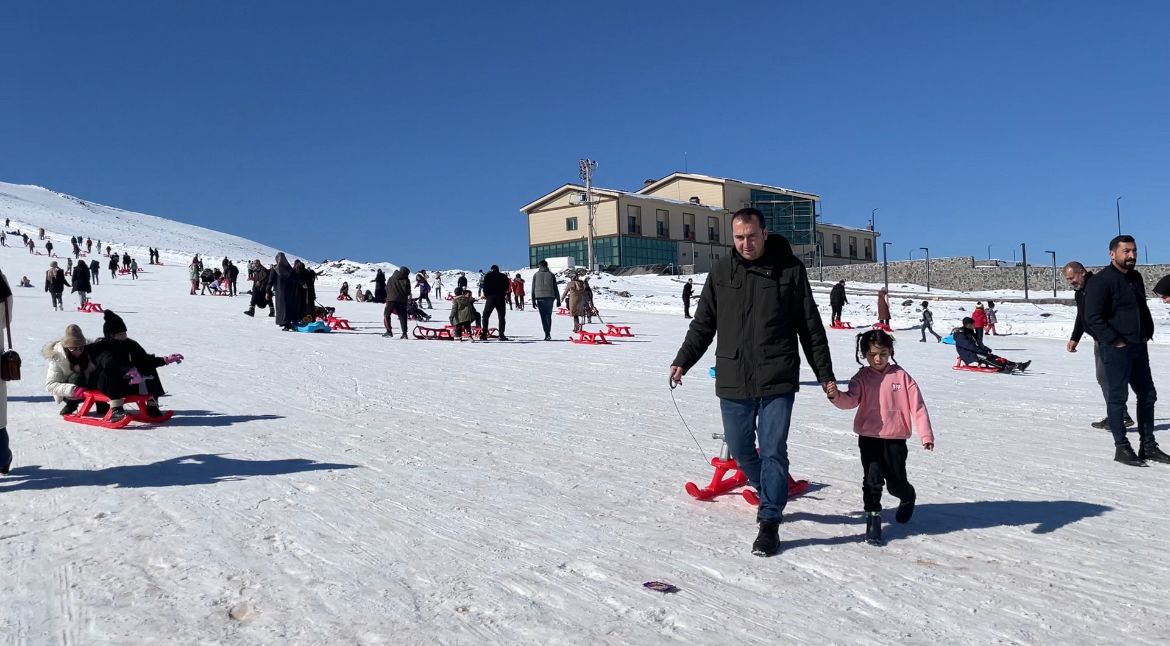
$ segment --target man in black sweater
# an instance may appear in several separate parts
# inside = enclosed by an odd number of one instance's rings
[[[483,278],[480,289],[485,298],[485,305],[482,315],[481,340],[486,340],[490,317],[493,311],[498,312],[499,340],[504,341],[510,340],[506,337],[505,330],[506,323],[504,306],[505,296],[511,285],[506,275],[501,272],[497,265],[492,265],[491,270]]]
[[[1131,466],[1144,466],[1146,460],[1170,464],[1170,456],[1158,449],[1153,430],[1156,393],[1149,364],[1148,343],[1154,332],[1153,320],[1147,305],[1143,279],[1136,270],[1136,242],[1132,236],[1119,235],[1110,242],[1111,264],[1100,271],[1087,286],[1085,298],[1085,320],[1088,330],[1101,346],[1109,390],[1107,410],[1110,430],[1116,440],[1115,460]],[[1137,398],[1137,424],[1140,440],[1140,452],[1135,454],[1126,435],[1124,416],[1129,387],[1133,389]]]
[[[1074,290],[1074,298],[1077,310],[1075,323],[1070,338],[1066,346],[1068,352],[1075,353],[1084,333],[1088,331],[1091,338],[1093,332],[1086,330],[1085,323],[1085,301],[1086,287],[1094,274],[1086,270],[1083,264],[1077,261],[1070,261],[1063,269],[1063,274],[1067,282]],[[1107,404],[1109,397],[1109,389],[1102,352],[1102,345],[1094,340],[1095,377]],[[1107,416],[1099,421],[1091,423],[1091,427],[1104,430],[1109,428],[1109,421]],[[1126,409],[1124,417],[1124,423],[1126,427],[1132,427],[1135,423]]]

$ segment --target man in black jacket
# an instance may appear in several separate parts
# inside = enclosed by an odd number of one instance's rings
[[[845,287],[845,281],[841,280],[831,289],[830,296],[830,304],[832,312],[831,323],[839,323],[841,319],[843,307],[847,302]],[[925,332],[922,337],[925,338]]]
[[[692,318],[690,312],[690,302],[692,298],[693,290],[693,279],[688,279],[683,288],[682,294],[682,298],[684,306],[684,318],[688,319]]]
[[[497,265],[492,265],[490,271],[484,275],[481,287],[481,291],[485,298],[485,303],[482,315],[481,340],[487,339],[487,330],[492,312],[498,312],[499,330],[499,338],[503,341],[509,340],[505,334],[505,297],[510,287],[508,277],[500,271]]]
[[[1084,317],[1086,286],[1094,274],[1086,270],[1082,263],[1075,261],[1070,261],[1063,269],[1063,274],[1067,282],[1074,290],[1074,298],[1077,310],[1075,324],[1066,347],[1068,352],[1075,353],[1080,341],[1087,330],[1084,321]],[[1102,392],[1103,398],[1107,404],[1109,397],[1109,389],[1102,352],[1102,346],[1094,340],[1095,378]],[[1109,428],[1108,415],[1101,420],[1091,423],[1092,427],[1104,430]],[[1134,426],[1134,421],[1126,409],[1124,417],[1124,423],[1126,427]]]
[[[1147,344],[1154,334],[1153,320],[1147,305],[1143,279],[1136,270],[1136,244],[1133,236],[1119,235],[1110,242],[1111,264],[1100,271],[1087,286],[1085,298],[1085,323],[1089,331],[1101,346],[1109,390],[1107,410],[1110,430],[1115,440],[1115,460],[1131,466],[1143,466],[1145,460],[1170,463],[1170,456],[1158,449],[1153,431],[1156,394],[1150,368]],[[1130,386],[1137,396],[1137,424],[1140,440],[1140,452],[1135,454],[1126,435],[1124,420],[1125,406]]]
[[[1164,303],[1170,304],[1170,274],[1161,278],[1154,288],[1155,294],[1161,298]]]
[[[779,551],[778,527],[786,504],[789,467],[787,441],[795,393],[799,388],[800,359],[797,347],[798,341],[827,393],[837,393],[827,339],[803,263],[793,255],[789,242],[780,235],[769,236],[761,212],[747,207],[733,214],[732,228],[735,251],[715,264],[709,273],[688,334],[670,368],[671,384],[680,384],[683,375],[701,359],[718,332],[716,355],[716,393],[719,397],[726,442],[740,469],[761,494],[758,514],[759,532],[752,549],[754,554],[767,557]],[[758,428],[759,454],[755,447]]]

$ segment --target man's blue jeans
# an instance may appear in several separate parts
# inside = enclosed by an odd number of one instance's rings
[[[732,456],[752,486],[756,487],[760,497],[757,520],[781,522],[788,495],[789,465],[787,443],[795,392],[763,398],[739,399],[719,398],[725,438]],[[759,442],[758,454],[756,448],[757,433]]]
[[[544,298],[535,298],[543,330],[547,338],[551,333],[552,315],[552,309],[555,298],[542,297]]]

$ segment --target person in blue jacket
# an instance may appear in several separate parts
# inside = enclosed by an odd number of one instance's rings
[[[974,324],[974,320],[970,317],[966,317],[962,321],[963,325],[953,331],[953,336],[956,350],[961,361],[968,365],[974,364],[996,368],[999,372],[1025,371],[1031,362],[1016,363],[994,354],[991,349],[977,339]]]

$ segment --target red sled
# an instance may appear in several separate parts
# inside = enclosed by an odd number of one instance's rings
[[[835,321],[830,324],[830,329],[845,330],[849,330],[854,329],[850,322],[839,321]]]
[[[424,340],[454,340],[454,330],[451,328],[432,328],[416,326],[412,333],[416,338]]]
[[[874,324],[873,323],[872,328],[884,331],[888,333],[892,333],[893,331],[891,327],[887,324],[878,322]]]
[[[88,301],[76,310],[79,312],[90,313],[100,313],[104,312],[104,311],[100,303],[97,303],[92,301]]]
[[[606,337],[605,333],[599,331],[595,332],[591,332],[584,330],[579,330],[576,338],[569,337],[571,342],[586,345],[606,345],[610,344]]]
[[[470,329],[470,337],[473,338],[478,339],[484,331],[481,327],[471,326]],[[499,331],[495,328],[488,328],[486,332],[487,338],[499,338]],[[453,325],[447,325],[443,328],[450,331],[454,335],[456,327]]]
[[[129,395],[124,398],[125,404],[134,403],[137,407],[138,413],[131,413],[127,410],[127,415],[117,422],[111,422],[112,409],[108,410],[104,416],[100,418],[86,416],[96,402],[104,402],[108,404],[110,400],[105,394],[95,390],[85,390],[83,402],[74,414],[63,416],[63,419],[70,422],[113,429],[120,429],[126,427],[132,420],[152,424],[161,424],[172,418],[174,411],[169,410],[164,412],[158,417],[151,417],[146,412],[146,405],[150,398],[148,395]]]
[[[991,366],[973,365],[965,364],[961,358],[957,358],[952,370],[985,373],[998,373],[1002,371]]]
[[[324,321],[329,326],[331,330],[352,330],[348,319],[338,318],[330,315],[325,317]]]
[[[339,294],[336,299],[336,300],[341,301],[353,301],[352,297],[351,297],[347,295],[343,295]]]
[[[710,464],[716,469],[711,481],[706,488],[699,488],[697,484],[690,482],[685,483],[685,489],[688,494],[699,500],[707,501],[738,488],[747,484],[746,475],[740,470],[733,458],[727,458],[713,457]],[[788,489],[789,497],[795,497],[807,492],[809,488],[808,480],[795,480],[789,475]],[[750,489],[744,491],[742,495],[747,502],[758,506],[758,495]]]
[[[611,337],[631,338],[635,336],[631,331],[629,326],[621,326],[613,324],[607,324],[607,328],[604,335]]]
[[[454,300],[454,296],[452,294],[448,294],[443,298],[447,301],[452,301]]]
[[[562,316],[569,316],[570,314],[569,310],[568,309],[563,307],[559,307],[557,310],[556,314]]]

